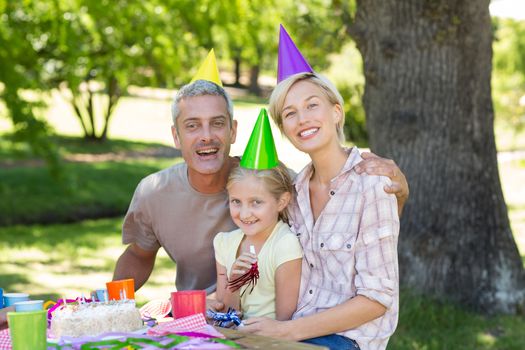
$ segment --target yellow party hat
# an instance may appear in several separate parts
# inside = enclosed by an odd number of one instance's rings
[[[222,87],[223,86],[219,76],[219,73],[214,52],[214,49],[211,49],[208,54],[205,60],[200,67],[198,71],[193,78],[191,82],[198,80],[205,80],[210,81]]]

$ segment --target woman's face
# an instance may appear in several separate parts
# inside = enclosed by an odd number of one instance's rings
[[[342,116],[341,106],[332,104],[318,86],[306,80],[302,80],[292,85],[285,99],[281,113],[283,125],[283,130],[285,134],[296,148],[308,154],[321,150],[334,144],[339,145],[336,126]]]

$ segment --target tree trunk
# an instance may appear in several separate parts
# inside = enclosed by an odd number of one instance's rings
[[[259,64],[255,65],[252,65],[250,69],[250,79],[249,92],[250,92],[256,95],[260,95],[261,91],[260,87],[258,83],[258,79],[260,70]]]
[[[492,41],[491,22],[488,9],[489,0],[396,0],[359,0],[351,32],[363,56],[366,85],[363,100],[366,112],[371,147],[374,152],[395,159],[406,174],[411,188],[410,197],[403,214],[399,246],[401,284],[441,299],[455,301],[488,313],[501,312],[510,313],[523,312],[525,295],[525,272],[510,227],[499,178],[493,126],[493,107],[491,97],[491,75]]]
[[[240,70],[241,64],[241,59],[240,52],[234,56],[234,65],[235,79],[234,86],[238,87],[241,86],[240,80],[241,72],[241,68]]]

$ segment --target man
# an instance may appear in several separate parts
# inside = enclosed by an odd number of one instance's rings
[[[230,169],[238,165],[238,159],[229,156],[230,146],[235,142],[237,123],[233,118],[232,101],[223,88],[212,82],[204,80],[198,80],[185,86],[177,93],[172,107],[173,120],[172,133],[176,147],[180,149],[185,162],[148,176],[138,185],[123,224],[123,243],[130,244],[118,260],[113,279],[134,278],[137,290],[148,280],[153,268],[158,249],[162,246],[177,265],[176,285],[178,290],[195,289],[205,289],[208,294],[214,292],[216,279],[214,255],[212,244],[214,236],[219,232],[230,231],[235,228],[229,214],[227,194],[225,188]],[[366,159],[359,166],[361,172],[381,173],[392,178],[394,185],[386,190],[397,195],[400,211],[408,196],[408,186],[404,177],[394,162],[369,154],[365,154]]]
[[[183,87],[176,95],[172,110],[173,118],[172,133],[176,147],[180,149],[185,162],[146,177],[138,186],[123,224],[123,242],[129,245],[117,262],[113,279],[134,278],[136,289],[140,288],[147,280],[153,268],[158,249],[162,246],[177,265],[176,289],[204,289],[209,293],[214,292],[216,275],[212,242],[216,233],[223,231],[232,231],[235,227],[229,215],[227,194],[225,188],[230,169],[238,164],[238,160],[229,156],[230,146],[235,142],[237,123],[233,119],[233,107],[231,100],[222,87],[212,82],[204,80],[198,80]]]

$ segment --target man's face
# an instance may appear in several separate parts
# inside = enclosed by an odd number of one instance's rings
[[[179,102],[180,113],[176,121],[176,127],[172,125],[172,132],[176,147],[181,150],[182,155],[187,164],[189,169],[201,174],[213,174],[219,172],[225,164],[225,160],[228,158],[231,144],[235,143],[237,122],[235,120],[230,127],[230,118],[228,113],[227,104],[224,98],[220,96],[210,95],[204,95],[185,98]]]

